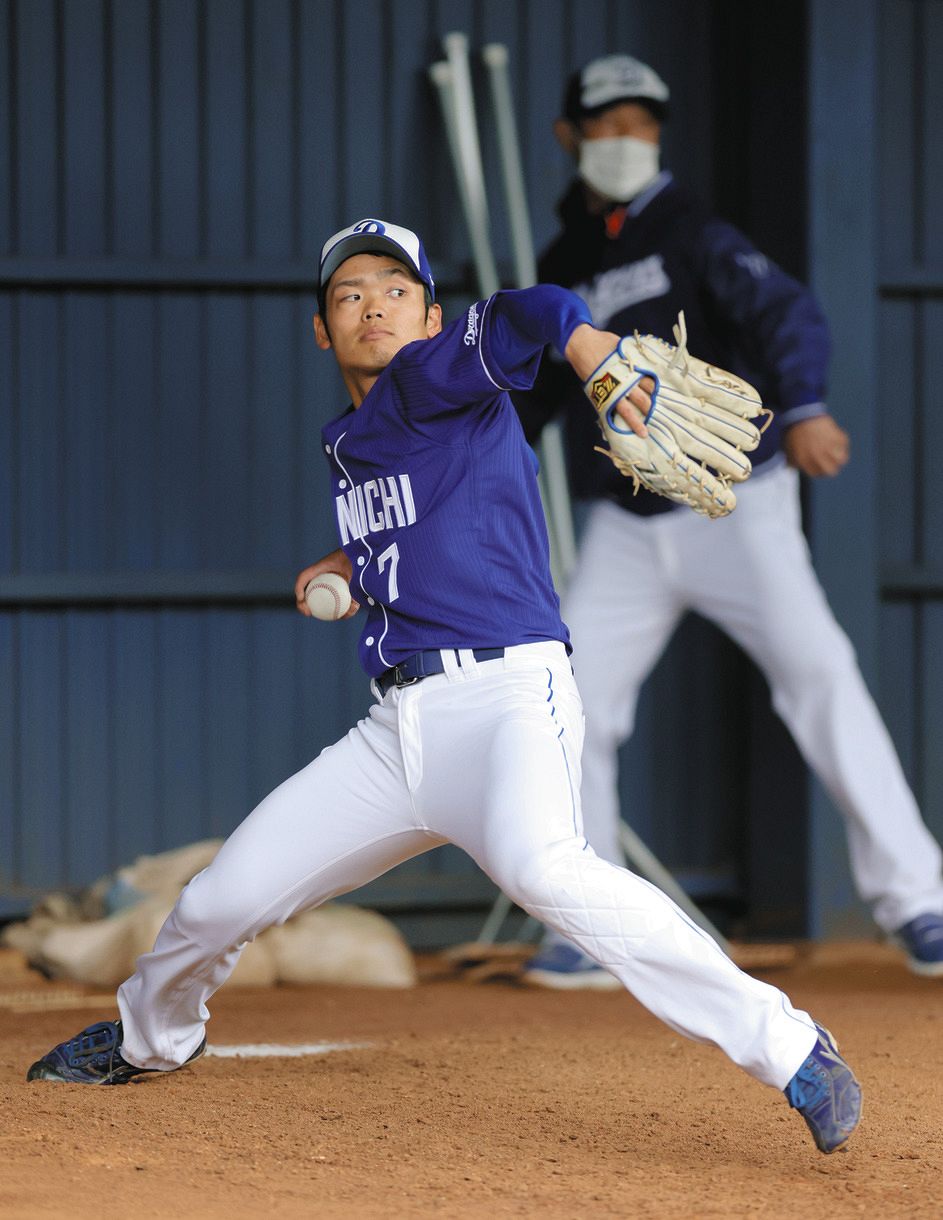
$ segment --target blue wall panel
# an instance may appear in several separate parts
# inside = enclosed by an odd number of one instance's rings
[[[105,74],[106,66],[102,0],[81,0],[62,5],[57,15],[61,45],[67,52],[58,66],[60,103],[59,172],[61,176],[62,248],[76,255],[101,256],[107,248],[108,211],[104,204],[105,196],[107,139],[102,138],[109,120],[106,111],[110,104]]]
[[[66,721],[64,682],[63,616],[55,612],[37,612],[22,616],[19,628],[19,665],[18,686],[21,697],[20,707],[19,760],[20,786],[16,801],[20,824],[19,853],[13,865],[27,886],[62,881],[69,870],[63,831],[69,816],[69,796],[65,781]]]
[[[912,85],[922,76],[923,62],[915,23],[919,12],[916,0],[881,0],[877,7],[880,45],[883,49],[881,83],[881,104],[877,111],[881,166],[878,182],[880,208],[883,216],[895,215],[895,223],[882,226],[880,237],[882,265],[885,269],[911,266],[914,261],[913,201],[915,197],[919,170],[919,126],[915,118],[916,92]]]
[[[106,726],[109,737],[114,788],[109,844],[117,862],[131,860],[137,852],[157,850],[164,845],[158,833],[162,810],[160,786],[161,744],[158,734],[158,706],[159,690],[156,670],[157,640],[157,615],[145,609],[117,610],[108,628],[112,641],[112,693]],[[89,807],[89,819],[94,825],[94,811]]]
[[[111,364],[109,301],[104,297],[69,292],[63,296],[61,328],[63,375],[62,380],[63,413],[61,423],[62,483],[58,493],[64,511],[63,568],[74,571],[94,571],[103,565],[102,541],[110,528],[111,508],[108,499],[108,418],[101,383]]]
[[[159,743],[159,766],[157,780],[159,799],[157,835],[162,842],[182,843],[190,841],[202,825],[205,808],[203,756],[205,752],[204,730],[207,720],[204,698],[205,682],[205,615],[199,611],[161,611],[157,621],[157,649],[155,663],[160,676],[154,729]]]
[[[11,413],[3,412],[8,420],[13,414],[13,428],[19,444],[15,458],[19,473],[18,501],[15,510],[14,568],[32,572],[60,570],[64,561],[64,517],[61,510],[61,491],[64,485],[65,455],[62,441],[64,381],[61,368],[65,357],[60,328],[64,311],[64,298],[45,294],[23,293],[19,298],[19,348],[14,362],[18,373]]]
[[[156,73],[156,50],[152,43],[149,0],[122,0],[110,8],[110,27],[105,32],[109,70],[108,80],[111,99],[104,136],[110,169],[103,188],[103,208],[110,217],[109,252],[117,256],[145,258],[156,252],[158,238],[155,213],[157,174],[155,135]]]
[[[257,713],[254,707],[248,666],[241,661],[250,654],[250,625],[248,614],[216,611],[207,615],[204,666],[204,690],[208,721],[204,737],[204,788],[206,831],[212,835],[225,834],[238,817],[238,812],[252,806],[249,743],[250,726],[255,723]],[[294,708],[296,717],[304,714],[303,708]]]
[[[18,253],[48,255],[60,252],[61,162],[58,155],[60,134],[57,74],[61,67],[57,50],[60,9],[52,0],[15,4],[9,15],[14,18],[11,31],[4,34],[4,43],[9,39],[16,55],[15,89],[10,110],[11,127],[16,150],[14,205]]]
[[[155,422],[159,391],[159,372],[157,362],[158,315],[159,299],[154,296],[116,293],[112,298],[111,318],[114,332],[109,346],[114,361],[99,372],[102,409],[107,412],[109,438],[109,497],[112,510],[103,547],[107,568],[121,571],[132,569],[147,571],[158,568],[159,479],[167,474],[158,470]]]
[[[0,912],[5,890],[9,888],[13,878],[19,876],[21,807],[21,768],[20,749],[22,710],[20,702],[18,617],[0,613],[0,858],[3,862],[0,872]]]
[[[943,573],[943,497],[939,492],[939,465],[935,458],[943,441],[943,414],[940,410],[940,390],[943,373],[943,300],[929,294],[922,302],[915,319],[914,345],[920,364],[914,402],[918,417],[919,439],[918,460],[915,464],[920,526],[919,556],[928,570]],[[935,268],[940,274],[943,289],[943,256]],[[943,199],[943,180],[940,195]]]
[[[74,610],[66,613],[64,649],[66,660],[64,680],[65,722],[65,763],[63,774],[66,817],[63,846],[67,866],[63,871],[63,881],[73,885],[77,879],[94,878],[114,865],[110,814],[115,806],[109,728],[113,696],[110,634],[99,611]],[[41,821],[49,820],[48,815],[37,809],[36,814]]]
[[[920,626],[918,612],[909,604],[897,602],[886,605],[882,612],[880,628],[880,662],[879,681],[880,703],[906,775],[918,798],[922,798],[918,760],[918,751],[920,716],[916,693],[922,681],[919,659]]]
[[[0,572],[13,570],[16,555],[15,514],[19,496],[19,466],[17,418],[13,408],[14,397],[18,386],[19,317],[18,302],[13,294],[0,293],[0,403],[5,407],[0,434]]]
[[[14,175],[16,171],[16,121],[14,103],[16,92],[15,74],[17,59],[17,49],[14,45],[10,0],[2,0],[0,7],[0,30],[4,31],[0,42],[0,257],[8,255],[14,247]]]
[[[157,215],[156,252],[159,256],[174,258],[198,257],[201,253],[205,202],[202,152],[202,100],[200,82],[199,35],[200,9],[188,0],[163,0],[156,8],[156,35],[153,47],[155,70],[153,105],[157,136],[154,152],[157,172]]]
[[[918,715],[920,728],[918,786],[927,814],[927,820],[939,839],[943,841],[943,753],[938,746],[943,737],[943,698],[938,677],[943,671],[943,605],[937,597],[926,605],[922,617],[922,650],[920,671],[923,679],[915,689],[919,699]]]
[[[939,221],[939,207],[943,189],[943,142],[939,137],[939,117],[943,110],[943,82],[939,68],[943,60],[943,4],[923,2],[924,19],[922,33],[922,106],[920,136],[924,152],[921,177],[920,218],[921,230],[920,250],[927,264],[938,269],[943,267],[943,235]]]
[[[201,534],[200,507],[204,452],[201,422],[204,399],[202,380],[202,301],[190,292],[160,295],[155,304],[155,348],[156,376],[152,446],[142,447],[142,457],[151,450],[160,482],[160,498],[158,506],[157,567],[174,569],[199,567]]]
[[[912,302],[900,299],[881,301],[879,312],[878,341],[878,357],[881,367],[894,370],[894,399],[907,405],[907,410],[884,411],[878,412],[878,442],[882,460],[878,494],[880,531],[878,541],[882,555],[896,555],[901,562],[914,563],[918,552],[918,523],[913,497],[908,490],[913,485],[913,473],[918,463],[918,420],[913,407],[917,390],[916,383],[914,339],[915,308]]]
[[[247,222],[249,200],[247,156],[249,149],[247,137],[249,110],[244,90],[247,46],[244,5],[238,0],[207,0],[204,40],[205,54],[203,71],[204,93],[206,212],[205,251],[208,257],[240,257],[245,253],[248,233]]]

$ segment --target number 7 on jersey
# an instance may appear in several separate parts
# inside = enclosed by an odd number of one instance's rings
[[[377,571],[382,574],[388,562],[390,569],[388,580],[388,603],[395,601],[398,597],[397,569],[399,560],[399,554],[398,545],[394,542],[377,556]]]

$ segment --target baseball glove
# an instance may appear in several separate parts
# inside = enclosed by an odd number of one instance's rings
[[[740,378],[688,354],[683,312],[674,330],[677,347],[651,335],[622,338],[616,349],[584,383],[584,389],[597,412],[598,423],[609,448],[596,447],[626,476],[653,491],[710,517],[722,517],[734,510],[737,500],[730,483],[746,480],[753,467],[746,453],[755,449],[771,416],[754,388]],[[648,435],[645,439],[632,432],[614,407],[644,376],[654,379],[651,406],[645,419]],[[766,416],[761,429],[751,421],[757,416]]]

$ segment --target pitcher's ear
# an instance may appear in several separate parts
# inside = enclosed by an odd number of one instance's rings
[[[318,346],[321,350],[330,350],[332,343],[326,323],[320,314],[316,313],[313,318],[313,326],[315,338]]]
[[[441,333],[443,322],[441,305],[434,303],[429,306],[426,316],[427,335],[431,338]]]

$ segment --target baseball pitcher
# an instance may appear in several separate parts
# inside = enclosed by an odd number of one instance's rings
[[[53,1049],[29,1069],[29,1079],[118,1085],[143,1072],[171,1071],[201,1055],[211,995],[225,982],[246,943],[266,927],[363,884],[395,865],[446,841],[462,846],[514,901],[576,942],[676,1032],[718,1046],[755,1078],[786,1093],[825,1153],[845,1143],[860,1119],[860,1088],[829,1034],[777,989],[744,974],[655,887],[596,856],[583,837],[579,795],[583,713],[569,661],[569,640],[553,587],[535,465],[508,394],[532,384],[544,346],[553,344],[584,383],[610,448],[633,470],[662,464],[635,441],[670,449],[671,490],[711,510],[728,479],[725,463],[744,469],[738,443],[720,438],[724,462],[711,473],[697,455],[668,445],[657,426],[660,394],[688,419],[691,443],[708,446],[719,429],[742,430],[759,409],[755,394],[733,377],[695,397],[683,388],[695,365],[671,351],[595,329],[580,297],[555,285],[495,294],[445,327],[423,247],[414,232],[368,218],[330,237],[322,251],[315,341],[337,360],[352,403],[322,430],[340,549],[298,574],[298,608],[310,612],[303,591],[319,571],[346,577],[354,594],[349,613],[365,613],[359,655],[376,697],[369,716],[268,796],[233,833],[208,868],[187,885],[154,944],[118,992],[119,1020],[99,1022]]]

